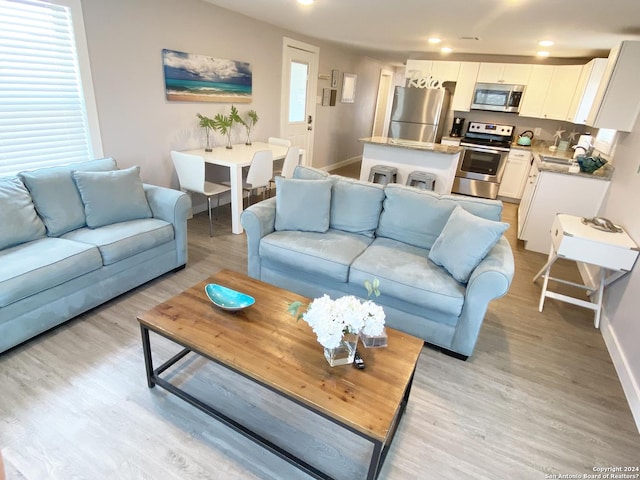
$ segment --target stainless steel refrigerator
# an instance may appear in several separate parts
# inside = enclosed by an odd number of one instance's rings
[[[440,141],[443,133],[445,118],[449,107],[450,93],[445,89],[402,87],[396,87],[395,89],[388,136],[393,138],[436,143]]]

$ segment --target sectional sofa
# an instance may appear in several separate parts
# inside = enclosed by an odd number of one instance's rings
[[[502,203],[498,201],[437,194],[395,184],[384,186],[332,175],[307,167],[297,166],[293,179],[276,178],[277,196],[253,205],[242,213],[241,222],[246,231],[248,250],[248,275],[312,298],[327,294],[334,298],[347,294],[366,297],[364,281],[379,279],[381,295],[374,300],[384,307],[388,325],[421,338],[455,356],[465,359],[473,352],[489,302],[506,294],[513,278],[514,266],[512,251],[503,233],[508,226],[501,221]]]
[[[0,179],[0,333],[0,353],[164,273],[183,267],[187,261],[187,218],[191,204],[189,196],[179,191],[142,184],[137,167],[118,171],[115,160],[108,158],[59,167],[23,172],[16,176]]]

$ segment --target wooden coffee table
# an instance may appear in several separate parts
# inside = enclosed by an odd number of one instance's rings
[[[378,474],[407,403],[417,361],[423,346],[422,340],[387,327],[388,347],[379,349],[366,349],[359,345],[359,351],[366,364],[364,371],[348,366],[330,367],[324,358],[322,348],[309,326],[303,321],[297,321],[287,311],[288,303],[297,300],[307,303],[310,299],[231,271],[224,270],[137,317],[140,322],[148,387],[160,386],[251,439],[316,478],[331,478],[325,473],[209,405],[205,399],[195,397],[161,377],[162,373],[192,352],[219,364],[372,442],[373,448],[367,478],[374,479]],[[253,296],[256,300],[253,306],[233,314],[222,310],[211,303],[204,292],[207,283],[216,283]],[[154,332],[185,348],[157,368],[153,367],[149,330]]]

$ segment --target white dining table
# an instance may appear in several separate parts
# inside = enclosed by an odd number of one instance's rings
[[[198,149],[185,151],[185,153],[196,155],[203,157],[206,163],[223,166],[229,168],[229,174],[231,190],[231,204],[232,232],[240,235],[243,231],[240,221],[240,216],[243,210],[243,187],[242,168],[250,165],[254,155],[257,151],[266,150],[271,150],[274,161],[284,159],[288,151],[288,147],[280,145],[271,144],[264,142],[253,142],[252,145],[238,144],[234,144],[232,149],[228,149],[224,146],[214,147],[211,152],[205,152],[204,149]]]

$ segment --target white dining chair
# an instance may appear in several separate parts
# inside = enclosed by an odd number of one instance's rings
[[[292,145],[291,141],[287,139],[275,137],[269,137],[268,139],[268,143],[273,145],[277,145],[289,147]]]
[[[300,162],[300,148],[296,146],[291,146],[288,150],[283,163],[282,168],[278,170],[274,169],[274,174],[270,182],[270,189],[271,187],[271,183],[275,183],[275,176],[281,176],[287,178],[292,178],[295,168]]]
[[[211,196],[217,196],[216,216],[220,201],[220,194],[230,190],[230,186],[209,182],[205,180],[205,161],[203,157],[176,151],[171,151],[171,156],[178,178],[181,190],[185,191],[198,193],[206,196],[207,200],[209,223],[209,229],[210,237],[213,237],[213,231],[211,207]]]
[[[273,176],[273,155],[271,150],[256,151],[249,167],[246,178],[243,182],[243,190],[248,193],[248,204],[251,205],[251,198],[253,191],[263,187],[263,199],[264,199],[266,191],[269,187],[270,182]]]

